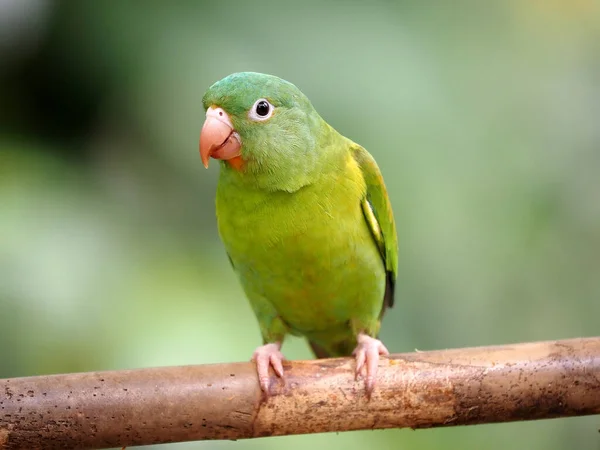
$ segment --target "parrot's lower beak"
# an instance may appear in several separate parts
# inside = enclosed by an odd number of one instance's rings
[[[199,148],[202,161],[204,166],[208,168],[210,157],[223,160],[229,160],[241,156],[241,140],[239,134],[235,131],[228,115],[222,108],[214,107],[209,107],[206,113],[206,118],[200,134]]]

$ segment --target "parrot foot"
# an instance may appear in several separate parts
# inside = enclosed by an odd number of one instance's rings
[[[253,352],[252,361],[256,363],[257,371],[260,387],[267,396],[269,392],[269,366],[272,366],[276,375],[282,378],[284,374],[282,362],[285,359],[283,355],[280,351],[281,347],[281,342],[271,343],[259,347]]]
[[[381,355],[389,355],[389,352],[381,341],[360,332],[357,338],[358,344],[353,353],[356,359],[356,365],[355,380],[361,374],[365,380],[365,384],[367,395],[369,398],[375,386],[379,357]]]

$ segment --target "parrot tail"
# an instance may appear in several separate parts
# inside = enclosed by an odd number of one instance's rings
[[[356,343],[349,340],[346,340],[338,342],[331,347],[327,349],[313,341],[308,341],[311,348],[316,357],[319,359],[334,357],[350,356],[354,350]]]
[[[315,343],[316,342],[309,341],[309,344],[311,348],[317,359],[322,359],[327,358],[329,357],[329,353],[322,347]]]

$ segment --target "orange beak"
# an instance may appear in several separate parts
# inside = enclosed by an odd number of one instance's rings
[[[221,108],[211,106],[206,113],[206,118],[200,134],[199,149],[203,165],[208,168],[210,158],[225,160],[229,160],[241,156],[241,140],[239,135],[234,129],[228,114]]]

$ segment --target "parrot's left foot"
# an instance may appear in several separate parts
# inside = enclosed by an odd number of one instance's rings
[[[282,362],[285,358],[281,352],[281,345],[280,341],[275,343],[271,343],[258,347],[253,354],[252,359],[256,364],[260,387],[267,396],[269,392],[269,366],[273,367],[275,373],[281,378],[283,378],[284,372]]]
[[[360,374],[364,376],[367,395],[370,396],[375,386],[379,357],[381,355],[389,355],[389,352],[381,341],[360,332],[357,338],[358,344],[353,353],[356,359],[356,366],[355,379]]]

